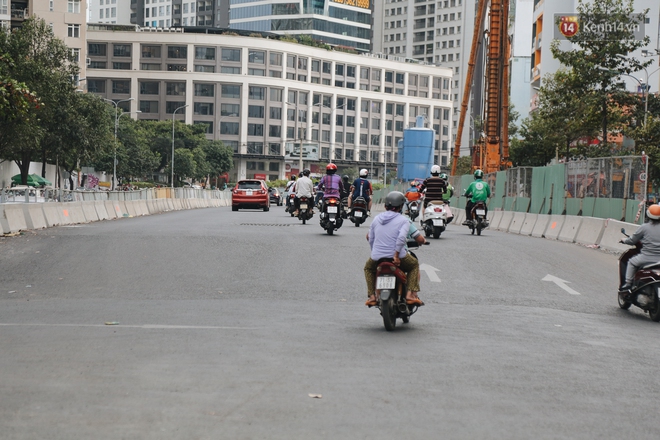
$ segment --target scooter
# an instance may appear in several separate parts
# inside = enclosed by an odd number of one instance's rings
[[[471,211],[471,218],[468,222],[468,226],[471,231],[471,233],[473,236],[476,230],[477,235],[481,235],[481,231],[489,226],[486,216],[486,207],[485,202],[481,201],[475,203],[475,204]]]
[[[286,202],[285,212],[289,212],[292,218],[293,216],[294,218],[295,204],[295,193],[292,193],[288,195]]]
[[[417,200],[413,200],[408,203],[408,215],[411,221],[415,221],[419,215],[420,206],[420,202]]]
[[[342,207],[342,211],[341,215],[343,219],[347,219],[348,218],[350,214],[350,210],[348,206],[348,197],[344,197],[341,199]]]
[[[423,216],[420,222],[425,234],[427,238],[431,236],[436,239],[440,237],[441,233],[445,231],[447,222],[447,212],[443,201],[433,200],[428,202],[427,206],[424,210]]]
[[[649,313],[650,318],[655,322],[660,322],[660,300],[659,296],[660,288],[660,260],[656,263],[639,268],[635,274],[630,292],[622,293],[620,289],[618,296],[618,303],[620,308],[625,310],[629,309],[632,304]],[[620,282],[619,287],[624,286],[626,269],[629,259],[641,252],[642,245],[638,242],[635,246],[624,252],[619,258],[619,276]],[[627,237],[629,237],[626,233],[623,227],[620,232]]]
[[[298,214],[298,219],[301,220],[303,225],[305,225],[307,220],[311,219],[313,216],[313,210],[312,212],[313,204],[313,200],[309,199],[303,195],[300,199]]]
[[[362,197],[358,197],[354,200],[353,200],[349,215],[349,219],[353,222],[356,227],[358,227],[367,220],[367,204],[366,200]]]
[[[399,318],[405,323],[409,322],[411,316],[417,311],[419,306],[415,305],[408,305],[405,299],[407,292],[407,274],[394,264],[392,258],[384,258],[379,261],[377,268],[376,289],[375,288],[377,303],[376,307],[380,310],[385,329],[388,331],[394,330],[396,325],[396,319]],[[419,249],[419,244],[415,241],[407,241],[408,250]]]
[[[321,202],[322,206],[320,216],[320,224],[323,229],[325,229],[328,235],[333,235],[334,231],[339,229],[343,225],[343,220],[341,214],[341,203],[339,198],[335,197],[328,197]]]

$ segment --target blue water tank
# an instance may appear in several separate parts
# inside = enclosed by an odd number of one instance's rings
[[[403,140],[399,142],[398,149],[398,162],[397,175],[398,179],[405,181],[410,181],[416,178],[420,178],[424,179],[430,175],[430,170],[433,165],[433,157],[435,138],[435,133],[431,128],[423,128],[424,116],[417,117],[417,127],[404,129]]]

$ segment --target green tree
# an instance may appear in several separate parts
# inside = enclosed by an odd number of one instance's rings
[[[44,20],[33,17],[23,22],[22,26],[10,32],[0,31],[0,46],[13,62],[9,66],[5,66],[6,74],[17,81],[22,83],[40,99],[43,105],[39,107],[33,117],[18,123],[0,119],[0,132],[4,133],[0,147],[0,156],[14,161],[20,169],[23,183],[26,183],[30,163],[37,158],[44,160],[48,157],[48,148],[60,139],[56,131],[66,117],[61,115],[62,109],[61,105],[71,100],[70,95],[76,93],[72,79],[78,74],[78,68],[72,53],[61,40],[55,38],[50,27]]]
[[[458,176],[472,173],[472,156],[460,156],[457,163],[456,174]]]

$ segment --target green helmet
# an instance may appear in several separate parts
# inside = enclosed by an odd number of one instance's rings
[[[482,179],[484,174],[482,170],[478,169],[474,172],[474,178],[477,179]]]
[[[441,173],[439,177],[444,180],[446,181],[448,178],[447,174],[445,173]]]

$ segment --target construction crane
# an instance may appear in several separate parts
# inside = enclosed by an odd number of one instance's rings
[[[489,27],[486,33],[487,46],[485,103],[483,121],[483,133],[471,148],[472,164],[473,170],[480,169],[487,173],[503,170],[510,167],[508,133],[509,95],[508,61],[510,57],[510,44],[508,34],[509,0],[479,0],[463,97],[460,116],[453,155],[451,174],[455,175],[460,152],[461,142],[474,76],[475,66],[486,14],[489,13]]]

